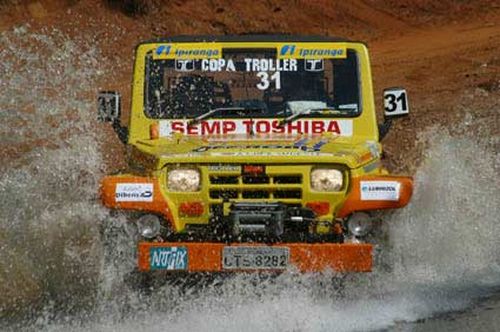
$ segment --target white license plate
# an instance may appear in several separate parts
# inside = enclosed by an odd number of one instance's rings
[[[236,246],[232,247],[224,247],[222,261],[223,259],[223,269],[229,270],[236,269],[240,270],[245,269],[251,270],[280,269],[286,269],[289,263],[289,249],[285,247],[255,247]]]

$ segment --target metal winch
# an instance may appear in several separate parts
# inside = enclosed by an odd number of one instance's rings
[[[282,238],[287,232],[291,231],[295,234],[304,234],[308,232],[309,226],[315,219],[315,213],[306,208],[294,207],[282,203],[248,202],[237,202],[231,204],[230,211],[228,218],[228,224],[231,235],[236,237],[245,236],[259,236],[264,237],[270,240]]]
[[[287,209],[286,205],[279,203],[237,202],[231,205],[229,217],[229,221],[233,236],[236,236],[252,234],[260,234],[269,237],[280,237],[284,232],[285,219],[287,215]]]

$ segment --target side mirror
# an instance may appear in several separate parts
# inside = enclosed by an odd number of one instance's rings
[[[399,117],[409,115],[409,109],[408,98],[406,89],[402,88],[395,87],[393,88],[388,88],[384,90],[384,122],[379,125],[379,139],[382,140],[386,136],[390,129],[392,124],[392,119]]]
[[[111,91],[102,91],[98,93],[98,122],[114,122],[120,120],[121,110],[121,97],[119,93]]]
[[[114,130],[117,134],[120,139],[125,145],[128,139],[128,128],[121,126],[120,120],[121,112],[121,97],[119,93],[111,91],[101,91],[98,94],[97,102],[98,100],[98,122],[111,122]]]

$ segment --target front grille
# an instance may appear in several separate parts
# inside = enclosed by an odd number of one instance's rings
[[[238,184],[239,178],[238,176],[225,176],[215,175],[211,175],[210,178],[210,183],[213,184]]]
[[[213,199],[221,199],[225,201],[231,199],[237,199],[238,197],[238,192],[237,190],[233,190],[227,189],[229,190],[210,190],[210,198]]]
[[[278,199],[286,198],[290,198],[301,199],[302,197],[302,191],[298,189],[294,189],[296,190],[278,190],[274,192],[274,197]]]
[[[299,203],[302,198],[302,186],[303,178],[302,174],[217,174],[209,173],[209,196],[213,203],[219,203],[230,200],[269,200],[282,201],[290,203]]]
[[[298,176],[275,176],[274,179],[274,183],[279,184],[301,184],[302,182],[302,177],[297,175]]]
[[[242,193],[242,198],[245,199],[269,199],[270,197],[270,192],[263,190],[243,190]]]
[[[268,176],[264,175],[262,176],[243,176],[242,179],[243,184],[266,184],[270,183],[270,179]]]

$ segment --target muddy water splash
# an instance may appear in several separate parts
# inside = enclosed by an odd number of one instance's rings
[[[52,331],[78,330],[125,331],[189,330],[240,331],[331,331],[355,331],[387,328],[402,321],[412,321],[442,312],[462,309],[500,285],[500,244],[496,236],[500,231],[498,220],[500,188],[496,175],[500,164],[495,142],[488,144],[470,137],[456,137],[437,127],[423,135],[428,145],[423,163],[416,175],[416,193],[410,206],[387,216],[389,241],[380,251],[376,270],[371,274],[348,276],[340,293],[330,280],[336,275],[300,275],[291,271],[271,280],[261,280],[255,275],[238,276],[224,281],[221,285],[181,293],[174,287],[162,287],[149,297],[144,298],[124,287],[121,281],[123,274],[117,267],[107,267],[106,282],[122,289],[121,293],[114,291],[101,292],[95,303],[97,309],[85,319],[75,317],[69,324],[47,320],[37,326]]]
[[[500,170],[499,137],[485,135],[480,139],[464,136],[452,138],[446,130],[435,128],[427,132],[426,138],[431,145],[426,152],[426,159],[417,174],[417,190],[413,204],[406,209],[400,210],[393,217],[396,227],[391,228],[392,251],[396,254],[401,253],[394,272],[398,277],[407,275],[422,283],[434,284],[443,283],[455,286],[466,285],[477,282],[487,282],[487,276],[498,278],[494,271],[500,272],[500,240],[498,236],[500,229],[500,179],[498,175]]]
[[[260,280],[256,275],[236,276],[219,285],[182,293],[175,287],[163,287],[146,299],[123,284],[123,276],[132,265],[130,249],[133,245],[119,227],[123,217],[112,217],[95,201],[96,189],[103,162],[98,146],[100,139],[93,131],[95,80],[99,77],[98,50],[88,40],[71,40],[57,31],[34,35],[24,28],[1,35],[2,51],[0,56],[1,88],[8,92],[0,95],[1,139],[14,147],[1,169],[0,184],[0,255],[0,310],[3,318],[21,309],[33,312],[28,323],[11,322],[9,326],[56,331],[76,330],[127,331],[141,330],[288,331],[306,330],[321,331],[347,331],[385,328],[399,321],[412,321],[438,312],[463,308],[491,287],[496,287],[500,278],[500,243],[495,235],[500,233],[499,213],[500,197],[498,141],[490,142],[465,135],[457,136],[438,128],[426,133],[422,138],[428,144],[424,161],[416,175],[416,192],[410,207],[387,215],[388,244],[381,248],[376,269],[372,274],[349,276],[341,293],[332,285],[332,275],[301,275],[289,272],[273,280]],[[97,223],[109,222],[107,233],[113,241],[107,253],[101,246]]]
[[[71,311],[83,305],[94,297],[99,271],[97,231],[96,223],[103,219],[106,212],[96,202],[96,190],[102,162],[98,148],[99,140],[97,134],[93,131],[95,106],[92,96],[96,88],[96,80],[99,76],[98,51],[88,39],[74,40],[55,30],[32,34],[28,27],[24,26],[11,31],[0,33],[0,133],[2,160],[0,179],[0,273],[0,317],[6,318],[15,313],[28,313],[51,307]]]
[[[146,301],[146,309],[139,307],[131,313],[132,318],[124,318],[110,312],[96,324],[81,326],[81,330],[94,329],[109,331],[116,330],[133,331],[138,329],[150,331],[160,330],[271,331],[279,330],[286,331],[354,331],[386,328],[402,321],[412,321],[442,312],[462,309],[500,284],[500,242],[497,236],[500,231],[498,220],[500,204],[500,184],[498,179],[499,155],[493,147],[499,142],[485,142],[467,136],[455,137],[441,127],[426,132],[423,139],[428,145],[423,163],[416,175],[416,193],[410,206],[387,216],[389,243],[381,249],[376,270],[372,274],[351,276],[346,279],[341,293],[332,286],[331,275],[299,275],[292,273],[284,274],[276,280],[261,282],[254,276],[238,276],[225,282],[222,286],[211,288],[173,300],[172,289],[161,289]]]

